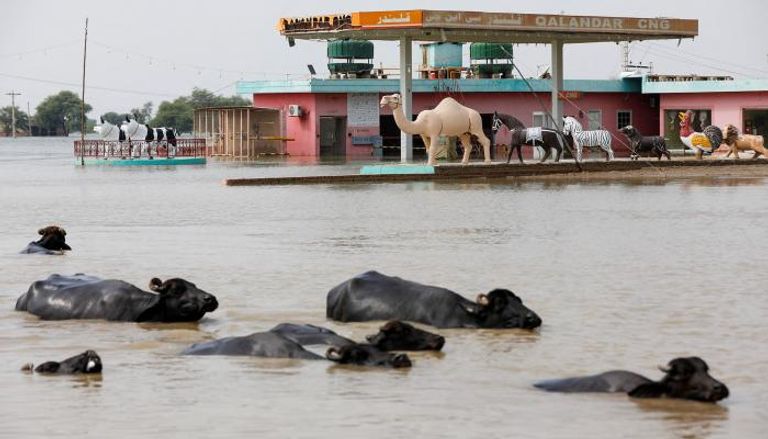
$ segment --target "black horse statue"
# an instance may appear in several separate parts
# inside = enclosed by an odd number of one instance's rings
[[[562,132],[554,129],[541,127],[531,128],[525,128],[523,124],[517,119],[510,115],[494,112],[492,127],[494,134],[504,125],[510,130],[511,140],[507,159],[507,163],[510,162],[513,152],[516,148],[520,163],[524,163],[521,150],[523,145],[529,145],[543,148],[545,153],[540,162],[543,162],[547,160],[551,155],[551,150],[555,149],[557,153],[554,159],[555,162],[559,162],[564,147],[567,141]]]

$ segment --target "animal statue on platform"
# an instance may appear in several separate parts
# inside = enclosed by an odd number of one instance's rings
[[[671,160],[671,155],[666,146],[666,139],[661,136],[644,136],[635,128],[632,125],[628,125],[618,130],[622,133],[629,139],[630,145],[632,152],[631,159],[636,160],[639,158],[641,153],[651,153],[658,157],[656,159],[661,160],[662,156],[666,156],[668,160]]]
[[[545,153],[540,162],[544,162],[550,157],[552,149],[556,150],[555,162],[559,162],[564,147],[567,141],[562,132],[549,128],[539,127],[525,128],[521,122],[512,116],[500,114],[494,112],[492,127],[494,133],[498,132],[502,126],[506,126],[510,131],[510,145],[507,159],[507,163],[510,162],[513,152],[516,148],[520,163],[524,163],[521,150],[523,145],[530,145],[533,147],[541,147]]]
[[[139,123],[136,120],[126,116],[126,123],[123,125],[125,130],[126,136],[132,148],[132,154],[135,158],[145,154],[149,155],[150,151],[150,143],[154,138],[154,134],[149,134],[153,132],[148,125]],[[138,145],[134,147],[134,143],[138,143]]]
[[[100,117],[100,125],[94,126],[94,131],[98,133],[101,141],[102,140],[106,141],[103,152],[105,158],[108,157],[114,153],[114,147],[116,146],[120,147],[122,142],[127,140],[126,134],[123,127],[115,125],[106,120],[102,117]]]
[[[606,161],[614,160],[614,153],[611,146],[611,134],[606,130],[592,130],[584,131],[582,125],[573,116],[565,116],[563,119],[563,132],[566,136],[570,136],[577,151],[576,161],[582,162],[583,147],[591,147],[598,146],[606,153]]]
[[[760,135],[740,135],[738,130],[733,124],[727,124],[724,128],[724,132],[725,136],[723,142],[724,143],[729,146],[729,150],[725,157],[728,158],[732,153],[735,157],[735,159],[739,159],[739,151],[755,151],[751,159],[755,159],[762,155],[768,158],[768,150],[766,150],[764,143],[764,137]]]
[[[704,154],[711,154],[719,147],[723,140],[723,133],[719,127],[712,125],[707,126],[703,128],[702,132],[697,132],[692,129],[692,122],[694,111],[688,110],[679,114],[680,121],[679,125],[680,129],[679,133],[682,143],[688,148],[696,152],[696,160],[701,160]]]
[[[415,120],[411,121],[404,113],[400,94],[382,96],[380,103],[381,108],[388,106],[392,111],[397,126],[405,133],[414,135],[419,134],[424,142],[427,152],[429,165],[436,165],[436,153],[440,136],[459,137],[464,150],[462,163],[467,165],[472,150],[471,135],[475,135],[483,147],[484,161],[490,164],[490,141],[483,132],[481,116],[477,111],[466,107],[449,97],[443,99],[434,109],[421,111]]]

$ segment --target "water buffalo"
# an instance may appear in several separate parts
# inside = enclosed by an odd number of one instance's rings
[[[532,329],[540,326],[542,322],[538,315],[523,305],[521,299],[507,289],[496,289],[486,294],[479,294],[476,302],[472,302],[449,290],[384,275],[375,271],[369,271],[342,283],[331,289],[327,296],[326,317],[345,322],[395,319],[417,322],[443,328],[519,328]]]
[[[330,360],[342,364],[348,364],[364,366],[372,366],[398,368],[408,368],[412,366],[412,362],[406,354],[395,354],[383,351],[372,345],[366,344],[355,344],[339,347],[332,347],[327,350],[326,357]]]
[[[48,226],[38,230],[38,234],[41,235],[41,239],[29,243],[20,253],[28,254],[32,253],[37,254],[63,254],[63,252],[71,250],[71,247],[65,243],[66,232],[63,228],[56,226]]]
[[[97,277],[80,274],[65,276],[54,274],[43,280],[34,282],[26,293],[18,298],[15,309],[32,313],[45,320],[84,319],[102,319],[116,321],[151,322],[188,322],[200,320],[206,312],[212,312],[219,306],[215,297],[196,287],[193,283],[177,278],[169,279],[164,282],[154,277],[150,282],[149,288],[157,294],[144,291],[126,282],[118,280],[104,280]]]
[[[268,331],[255,333],[247,336],[230,337],[194,344],[182,351],[181,355],[219,355],[242,356],[254,356],[276,358],[321,359],[324,358],[304,349],[300,344],[276,332]]]
[[[667,368],[660,368],[666,375],[658,383],[636,373],[620,370],[607,372],[596,375],[543,381],[533,384],[538,388],[549,391],[558,392],[616,392],[627,393],[630,397],[645,398],[657,398],[664,397],[693,400],[707,402],[714,402],[724,399],[730,394],[726,386],[709,375],[708,366],[705,361],[698,357],[674,358],[669,362]]]
[[[61,362],[50,361],[40,364],[33,370],[38,373],[59,374],[94,374],[102,372],[102,364],[101,359],[95,351],[88,350],[80,354],[66,359]],[[22,367],[22,371],[32,372],[33,368],[33,364],[29,363]]]
[[[380,328],[378,333],[366,337],[367,341],[379,349],[384,351],[399,350],[413,351],[422,350],[441,350],[445,342],[444,337],[417,328],[407,323],[399,321],[390,321]]]
[[[277,333],[301,345],[319,345],[342,346],[354,344],[356,343],[352,340],[338,335],[332,330],[314,325],[308,324],[281,323],[270,329],[270,332]]]
[[[372,345],[382,351],[405,350],[440,350],[446,341],[442,336],[418,329],[408,323],[397,321],[391,321],[380,328],[379,332],[366,337],[367,341]],[[282,323],[269,330],[278,333],[302,345],[327,345],[339,347],[348,345],[357,344],[353,340],[340,336],[329,329],[309,324],[300,325],[289,323]]]
[[[368,344],[359,344],[349,339],[345,338],[326,328],[308,324],[303,325],[288,323],[282,323],[268,331],[254,333],[246,336],[230,337],[194,344],[182,351],[181,355],[213,355],[252,356],[274,358],[323,359],[323,357],[305,349],[306,345],[330,345],[326,355],[329,360],[346,364],[354,364],[368,366],[401,367],[410,367],[410,361],[405,354],[390,354]]]

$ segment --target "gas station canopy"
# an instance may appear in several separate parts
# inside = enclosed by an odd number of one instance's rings
[[[413,41],[489,42],[518,43],[550,43],[556,39],[565,43],[611,42],[662,39],[692,38],[698,35],[698,20],[660,17],[647,18],[508,13],[461,11],[411,10],[372,11],[290,18],[281,18],[278,23],[278,29],[283,36],[299,39],[314,39],[321,40],[351,38],[373,40],[399,40],[406,37]]]

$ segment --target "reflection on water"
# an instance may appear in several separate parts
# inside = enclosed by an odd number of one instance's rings
[[[729,418],[729,410],[725,405],[667,399],[646,399],[630,398],[632,402],[649,417],[661,419],[668,426],[669,430],[675,433],[678,437],[689,438],[705,438],[724,433],[724,427]]]
[[[746,262],[765,260],[765,237],[754,221],[768,217],[765,178],[646,178],[629,180],[507,179],[390,184],[259,187],[224,187],[223,178],[352,173],[359,164],[329,164],[280,159],[250,163],[213,161],[207,166],[163,170],[73,167],[68,139],[0,139],[0,328],[1,436],[15,437],[82,437],[83,427],[71,419],[89,419],[89,436],[319,437],[357,435],[383,438],[400,424],[414,437],[567,437],[742,438],[763,437],[768,416],[768,385],[763,378],[768,308],[764,274]],[[192,343],[267,330],[281,321],[322,325],[358,342],[378,330],[382,322],[340,323],[325,320],[325,296],[330,287],[369,269],[451,289],[471,298],[499,287],[512,290],[545,321],[539,331],[430,329],[447,337],[442,353],[413,352],[411,370],[369,369],[329,362],[231,357],[182,357],[177,354]],[[124,280],[143,287],[151,277],[184,277],[217,297],[221,307],[200,322],[165,325],[76,321],[51,322],[13,311],[15,300],[34,281],[54,273],[71,274],[79,272]],[[536,380],[615,369],[633,370],[655,379],[660,375],[653,365],[691,354],[705,358],[715,376],[729,386],[732,397],[716,405],[669,400],[633,400],[624,395],[552,394],[531,387]],[[88,349],[97,350],[104,363],[103,377],[38,376],[18,372],[23,363],[65,358]],[[53,223],[65,226],[73,253],[59,257],[36,257],[16,253],[35,237],[37,228]]]

